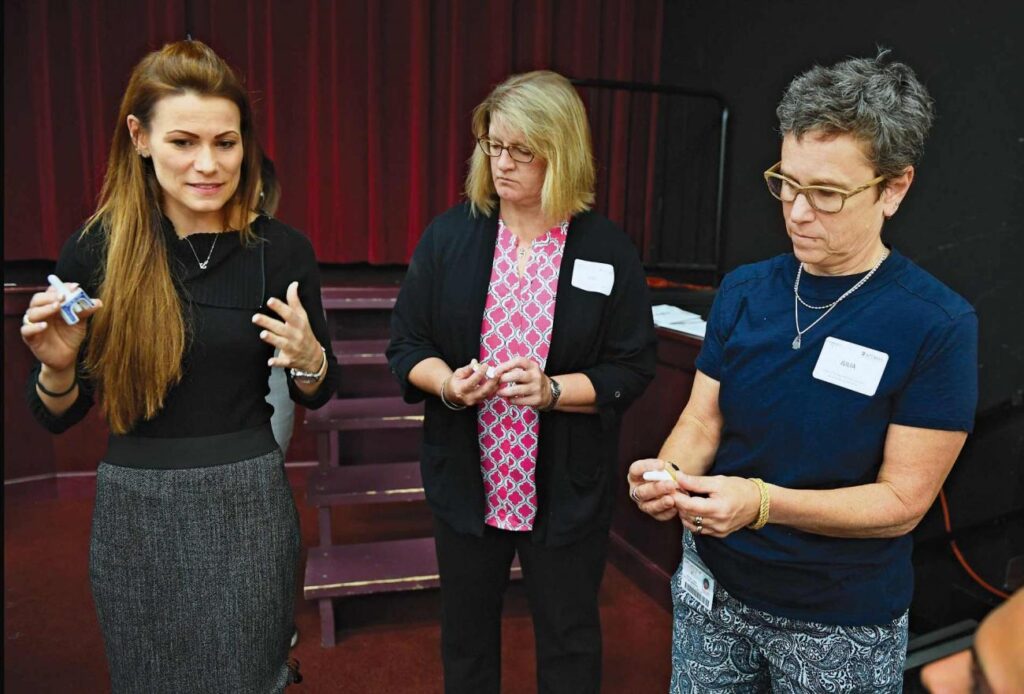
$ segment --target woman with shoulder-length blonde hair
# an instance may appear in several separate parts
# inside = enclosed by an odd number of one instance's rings
[[[90,551],[90,578],[115,692],[278,692],[299,675],[287,662],[299,544],[297,514],[269,422],[272,408],[264,401],[271,366],[287,367],[291,398],[311,409],[323,405],[336,389],[338,377],[321,304],[318,271],[311,244],[301,233],[260,212],[262,155],[256,138],[248,96],[234,72],[206,44],[184,40],[147,55],[134,69],[121,104],[98,210],[63,247],[55,273],[73,289],[81,287],[97,300],[73,325],[60,319],[61,292],[53,288],[32,297],[20,331],[39,363],[31,376],[26,397],[38,421],[57,434],[80,421],[97,399],[112,430],[107,453],[99,466]]]
[[[442,597],[442,649],[446,692],[499,692],[501,605],[514,555],[518,554],[533,614],[537,648],[537,684],[540,692],[597,692],[600,686],[601,638],[597,597],[605,563],[612,506],[612,480],[621,415],[654,376],[654,331],[643,269],[631,241],[608,220],[591,210],[595,174],[588,123],[582,101],[567,79],[553,72],[539,71],[509,77],[474,110],[472,125],[475,145],[466,184],[467,202],[447,211],[429,224],[414,253],[394,311],[388,359],[408,401],[427,400],[421,466],[427,498],[433,512]]]

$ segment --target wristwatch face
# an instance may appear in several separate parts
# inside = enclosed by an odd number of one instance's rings
[[[294,381],[301,383],[315,383],[319,375],[315,373],[306,372],[295,369],[290,369],[289,372]]]
[[[558,382],[553,379],[549,379],[552,393],[552,397],[553,401],[557,401],[560,396],[561,392],[561,388]]]

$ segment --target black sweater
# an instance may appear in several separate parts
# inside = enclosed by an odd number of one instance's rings
[[[319,273],[312,247],[305,235],[273,218],[260,216],[251,227],[261,241],[247,247],[240,242],[240,233],[196,234],[180,239],[165,218],[163,232],[173,277],[182,300],[188,333],[182,380],[168,390],[163,408],[151,420],[137,422],[128,436],[152,439],[176,439],[231,434],[257,428],[269,422],[273,409],[266,401],[272,347],[259,338],[260,329],[251,322],[254,312],[279,317],[264,305],[271,296],[285,301],[288,283],[299,281],[299,296],[316,337],[328,354],[328,373],[318,392],[308,398],[289,380],[291,399],[313,410],[325,404],[336,392],[340,374],[332,350],[321,299]],[[79,282],[90,296],[98,296],[98,283],[104,267],[103,229],[96,229],[85,235],[80,229],[64,245],[55,272],[64,282]],[[81,420],[94,403],[94,385],[87,379],[81,379],[77,401],[61,416],[54,416],[44,407],[34,387],[38,364],[28,383],[27,396],[32,411],[43,426],[57,434]],[[200,270],[194,251],[204,260],[217,238],[207,270]]]
[[[656,340],[643,267],[628,237],[600,214],[588,212],[571,219],[560,270],[550,349],[545,370],[550,376],[578,372],[587,375],[596,392],[597,414],[573,414],[557,411],[541,413],[537,473],[539,507],[533,537],[551,546],[570,543],[596,528],[609,527],[611,516],[611,477],[617,458],[621,414],[640,395],[654,376]],[[427,228],[416,249],[392,315],[392,338],[386,353],[407,401],[427,400],[421,465],[425,491],[432,510],[460,533],[483,534],[484,506],[476,407],[454,412],[410,383],[407,376],[414,366],[428,357],[439,357],[454,369],[479,356],[480,335],[497,233],[497,215],[470,217],[468,205],[458,205],[434,220]],[[605,264],[614,270],[614,282],[609,295],[574,287],[572,280],[577,259]]]

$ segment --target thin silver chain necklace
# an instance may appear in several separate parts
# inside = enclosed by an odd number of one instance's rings
[[[188,236],[182,237],[185,239],[193,253],[199,266],[200,270],[206,270],[208,265],[220,234],[215,234],[213,243],[211,244],[211,248],[205,261],[201,261],[195,249]]]
[[[794,316],[796,335],[792,343],[792,350],[801,349],[802,336],[822,320],[841,302],[866,283],[880,267],[890,253],[886,248],[876,264],[865,276],[833,302],[819,307],[809,305],[800,298],[798,289],[803,269],[803,263],[799,264],[794,286]],[[801,304],[808,308],[816,310],[825,310],[825,312],[805,328],[801,330],[799,322],[799,308]]]

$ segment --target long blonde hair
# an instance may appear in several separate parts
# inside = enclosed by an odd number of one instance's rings
[[[595,171],[590,130],[583,103],[572,84],[563,76],[555,72],[542,70],[512,76],[497,86],[473,112],[472,128],[475,139],[487,137],[491,121],[497,118],[504,124],[523,133],[524,144],[547,163],[541,198],[542,211],[550,218],[565,219],[589,209],[594,203]],[[478,147],[474,147],[465,186],[466,195],[470,202],[473,213],[491,214],[497,203],[497,194],[491,175],[489,159]]]
[[[138,156],[125,121],[133,114],[146,130],[150,128],[156,105],[164,97],[186,93],[225,98],[235,103],[240,112],[243,158],[238,189],[223,210],[226,228],[230,215],[259,207],[261,152],[256,138],[248,96],[237,75],[211,48],[196,40],[171,43],[143,58],[133,71],[121,103],[98,207],[86,224],[89,233],[102,233],[106,256],[98,293],[105,306],[92,319],[84,367],[96,382],[105,415],[113,433],[126,434],[138,421],[154,417],[162,407],[167,391],[182,378],[182,358],[188,342],[188,327],[169,267],[167,246],[163,236],[161,206],[162,192],[150,160]],[[247,213],[243,217],[242,240],[247,243],[254,239]]]

